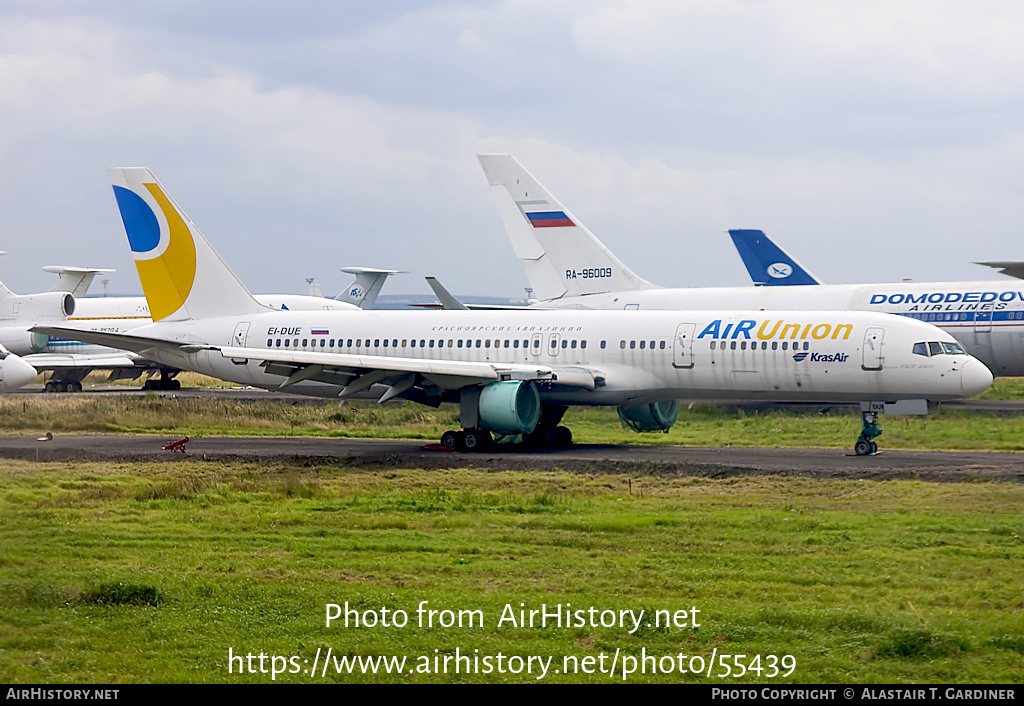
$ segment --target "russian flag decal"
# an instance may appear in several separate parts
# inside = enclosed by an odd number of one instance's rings
[[[534,228],[545,227],[571,227],[575,225],[567,215],[562,211],[548,211],[544,212],[524,213]]]

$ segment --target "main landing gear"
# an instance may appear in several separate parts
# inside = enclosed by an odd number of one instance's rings
[[[83,388],[81,382],[76,380],[65,380],[60,379],[56,380],[51,380],[46,383],[44,387],[45,392],[51,393],[70,392],[81,392]]]
[[[522,435],[522,442],[529,447],[567,447],[572,445],[572,434],[570,428],[558,425],[566,411],[566,407],[554,406],[542,407],[539,421],[533,431]],[[460,452],[481,452],[490,449],[496,442],[490,431],[477,428],[469,428],[461,430],[448,430],[440,437],[442,445]],[[499,439],[505,437],[499,434]]]
[[[878,447],[874,440],[876,438],[882,434],[882,429],[877,425],[878,416],[878,412],[864,411],[862,414],[862,431],[855,443],[854,450],[856,454],[860,456],[867,455],[876,455],[878,451]]]
[[[159,378],[149,378],[144,382],[142,390],[179,390],[181,387],[181,382],[173,377],[178,371],[171,372],[163,369]]]

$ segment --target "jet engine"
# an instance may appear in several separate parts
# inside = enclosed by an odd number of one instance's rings
[[[541,413],[540,395],[536,385],[528,381],[490,383],[481,389],[478,406],[478,415],[480,427],[502,434],[510,435],[517,434],[528,434],[536,428]]]
[[[10,295],[0,299],[0,319],[16,319],[20,321],[31,321],[35,323],[44,320],[65,319],[73,314],[75,310],[75,297],[67,292],[46,292],[32,295]]]
[[[33,333],[24,326],[10,326],[8,327],[0,327],[0,346],[17,355],[26,355],[39,352],[48,345],[48,335]]]
[[[5,391],[17,389],[33,381],[37,375],[37,371],[18,356],[12,354],[0,347],[0,391]]]
[[[649,432],[658,431],[667,432],[677,421],[680,404],[678,400],[670,400],[635,406],[620,406],[618,410],[619,418],[623,425],[637,432]]]

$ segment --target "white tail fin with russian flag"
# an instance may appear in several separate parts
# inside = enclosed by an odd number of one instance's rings
[[[653,289],[657,287],[636,275],[613,254],[569,211],[509,154],[488,154],[478,156],[498,206],[504,225],[537,299],[545,300],[623,290]]]

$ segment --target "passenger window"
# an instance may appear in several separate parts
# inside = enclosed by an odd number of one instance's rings
[[[710,343],[710,346],[711,350],[716,350],[716,343],[718,343],[714,340],[713,339]]]
[[[303,348],[307,347],[307,339],[302,339],[302,346]]]
[[[737,347],[737,342],[735,341],[731,341],[730,349],[734,351]]]
[[[587,344],[586,340],[582,340],[581,343],[581,349],[585,349],[587,347],[586,342]]]
[[[635,349],[636,347],[636,342],[637,341],[633,340],[631,341],[630,342],[630,349]]]
[[[268,339],[268,348],[273,346],[273,339]]]
[[[927,357],[929,356],[928,347],[926,343],[922,342],[918,342],[913,345],[913,353],[919,355]]]
[[[740,344],[741,351],[742,350],[746,350],[747,346],[747,345],[746,341],[742,341]]]
[[[778,349],[778,343],[777,341],[773,341],[771,346],[773,351]]]
[[[640,349],[645,349],[645,347],[646,341],[640,341]]]
[[[782,343],[782,350],[788,350],[788,342],[784,341]]]
[[[285,347],[289,347],[290,341],[289,339],[285,339],[284,341],[284,345]]]

